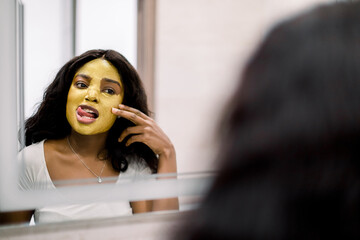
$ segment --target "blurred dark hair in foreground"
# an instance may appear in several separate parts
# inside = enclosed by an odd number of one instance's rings
[[[272,29],[249,61],[237,88],[230,101],[219,131],[221,145],[217,158],[220,165],[220,173],[201,207],[175,235],[182,239],[323,239],[331,238],[344,239],[360,239],[360,55],[360,2],[325,5],[317,7],[281,23]]]

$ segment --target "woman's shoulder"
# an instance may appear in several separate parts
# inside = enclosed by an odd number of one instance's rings
[[[24,190],[33,189],[39,189],[39,186],[45,186],[44,183],[45,183],[44,179],[47,180],[45,159],[44,156],[44,141],[40,141],[42,142],[35,143],[26,147],[19,152],[18,156],[18,160],[20,165],[19,180],[19,187]]]
[[[23,161],[23,162],[26,166],[27,167],[31,167],[31,166],[35,167],[43,164],[44,162],[44,142],[45,140],[42,141],[31,145],[30,145],[21,150],[18,155],[19,160]]]
[[[36,154],[43,153],[45,139],[41,141],[36,143],[30,144],[32,145],[27,146],[21,150],[19,154],[24,154],[28,156],[30,156]]]

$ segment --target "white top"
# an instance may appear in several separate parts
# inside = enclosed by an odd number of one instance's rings
[[[88,219],[98,217],[111,217],[132,215],[132,210],[128,201],[123,202],[101,203],[53,206],[52,206],[35,209],[34,218],[36,223],[55,222],[70,220]],[[44,139],[43,141],[29,146],[23,149],[19,154],[19,160],[23,159],[22,166],[23,171],[20,175],[19,184],[20,189],[25,190],[33,190],[56,189],[56,188],[50,177],[46,164],[44,153]],[[118,178],[118,182],[123,178],[134,176],[152,174],[150,169],[145,162],[142,164],[134,163],[129,163],[128,169],[125,172],[120,174]]]

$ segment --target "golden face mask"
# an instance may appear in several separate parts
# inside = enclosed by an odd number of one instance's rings
[[[69,123],[76,132],[83,135],[92,135],[106,132],[111,128],[117,118],[111,111],[112,107],[117,107],[122,102],[124,93],[120,76],[116,68],[109,62],[103,59],[95,59],[83,65],[75,74],[70,88],[68,94],[66,108],[66,116]]]

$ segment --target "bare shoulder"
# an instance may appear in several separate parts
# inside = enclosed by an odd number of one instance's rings
[[[64,144],[65,140],[66,139],[52,139],[50,140],[45,140],[44,144],[44,148],[46,148],[53,151],[55,150],[58,151],[64,150],[62,149],[66,148]]]
[[[44,143],[44,152],[45,160],[47,168],[48,171],[52,180],[67,179],[68,179],[67,175],[65,174],[68,172],[68,168],[72,163],[71,159],[67,155],[67,151],[64,139],[60,139],[58,140],[46,140]]]
[[[64,139],[57,139],[53,140],[46,140],[44,143],[44,151],[45,159],[47,164],[52,164],[56,158],[56,162],[59,162],[59,160],[64,160],[68,159],[63,157],[65,156],[63,156],[67,149],[66,150],[66,145],[64,145]]]

